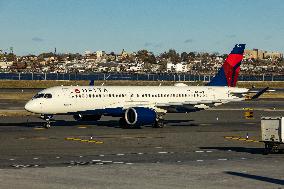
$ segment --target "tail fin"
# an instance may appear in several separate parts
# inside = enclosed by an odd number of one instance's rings
[[[244,48],[245,50],[245,44],[236,44],[232,51],[231,52],[226,59],[223,65],[213,79],[206,85],[211,86],[224,86],[235,87],[237,82],[240,69],[241,62],[243,58]]]

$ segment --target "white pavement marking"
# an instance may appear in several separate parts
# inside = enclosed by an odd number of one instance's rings
[[[243,160],[248,159],[246,158],[242,157],[244,158],[240,158]]]
[[[125,162],[112,162],[115,164],[123,164]]]
[[[37,157],[32,158],[35,160],[40,159]]]
[[[92,162],[101,162],[101,160],[92,160]]]
[[[126,154],[115,154],[118,156],[124,156]]]
[[[224,158],[222,158],[217,160],[221,161],[226,161],[228,159]]]
[[[127,165],[133,165],[133,163],[124,163]]]
[[[100,154],[102,155],[98,155],[102,157],[106,155]]]
[[[160,154],[167,154],[169,152],[157,152]]]
[[[112,161],[100,161],[103,163],[112,163]]]
[[[60,159],[59,155],[58,157],[57,155],[56,159]]]
[[[140,155],[145,154],[140,152],[136,154]]]
[[[205,160],[195,160],[198,162],[203,162]]]
[[[213,151],[206,151],[207,153],[211,153]]]
[[[84,156],[79,156],[81,158]]]
[[[14,161],[16,159],[11,159],[13,158],[9,159],[10,161]]]
[[[154,147],[159,149],[163,147]]]
[[[196,151],[194,152],[201,153],[205,151],[203,151]]]

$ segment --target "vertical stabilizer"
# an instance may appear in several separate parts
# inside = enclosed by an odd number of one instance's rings
[[[236,44],[232,51],[231,52],[226,59],[223,65],[213,79],[206,85],[211,86],[224,86],[235,87],[237,82],[240,69],[240,67],[243,57],[244,50],[245,48],[245,44]]]

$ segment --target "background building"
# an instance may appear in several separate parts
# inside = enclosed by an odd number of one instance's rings
[[[244,59],[252,59],[259,60],[270,59],[274,60],[277,59],[281,59],[283,58],[283,54],[278,52],[269,52],[262,50],[256,49],[252,49],[254,50],[245,50],[244,55]]]

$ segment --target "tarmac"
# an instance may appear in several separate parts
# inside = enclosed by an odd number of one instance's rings
[[[284,99],[268,99],[258,101],[232,103],[210,110],[187,114],[168,114],[166,118],[166,126],[161,129],[156,129],[146,126],[139,129],[122,129],[118,127],[118,118],[104,117],[98,122],[77,122],[68,116],[56,116],[57,121],[51,129],[42,129],[43,121],[36,116],[30,116],[0,117],[0,188],[241,188],[284,188],[284,182],[283,170],[284,164],[284,157],[282,153],[263,155],[263,145],[260,136],[260,116],[284,116]],[[11,111],[22,110],[22,103],[6,102],[2,109],[10,109]],[[254,117],[250,119],[244,117],[244,108],[253,108]]]

